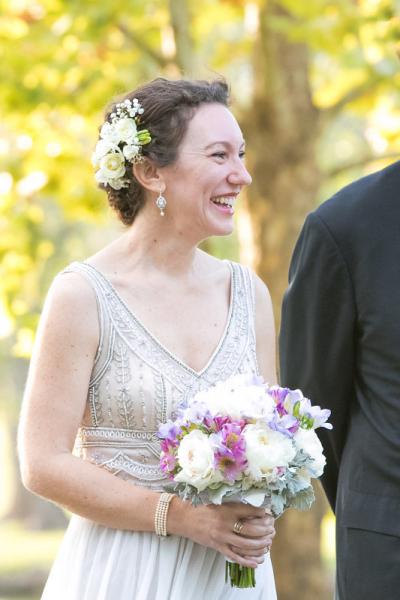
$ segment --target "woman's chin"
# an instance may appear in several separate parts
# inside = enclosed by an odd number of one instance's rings
[[[229,227],[225,226],[223,229],[222,227],[217,230],[213,233],[210,235],[217,236],[225,236],[230,235],[233,233],[234,229],[233,222],[232,225]]]
[[[231,235],[234,230],[234,225],[233,210],[230,214],[222,212],[215,214],[217,211],[212,211],[208,216],[208,232],[207,237],[216,236],[222,236]]]

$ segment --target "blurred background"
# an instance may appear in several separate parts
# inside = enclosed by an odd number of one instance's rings
[[[54,275],[70,261],[88,256],[122,231],[106,205],[106,196],[95,187],[90,159],[105,105],[115,96],[157,76],[211,78],[222,74],[232,86],[232,108],[247,138],[247,164],[254,182],[241,202],[234,236],[207,241],[207,251],[251,265],[269,285],[275,306],[277,329],[291,252],[307,212],[348,182],[397,160],[400,154],[400,17],[400,0],[122,0],[0,0],[0,260],[0,600],[37,600],[69,515],[23,490],[19,481],[16,451],[16,430],[24,383],[38,319],[46,291]],[[278,521],[278,533],[272,552],[280,600],[331,599],[334,574],[334,519],[319,488],[316,503],[309,513],[288,512]]]

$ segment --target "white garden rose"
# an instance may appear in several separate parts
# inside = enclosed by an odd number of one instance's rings
[[[125,173],[125,159],[121,152],[112,152],[102,157],[99,164],[100,170],[104,176],[108,179],[114,179],[122,177]]]
[[[207,488],[210,484],[221,480],[219,473],[214,469],[214,454],[208,436],[198,430],[193,430],[181,440],[177,454],[178,462],[182,469],[174,478],[176,482],[180,482],[187,483],[195,487],[199,492]]]
[[[248,472],[255,480],[259,480],[270,473],[275,467],[287,467],[296,454],[295,446],[290,438],[279,432],[272,430],[264,423],[260,423],[247,425],[243,431],[246,444],[246,455],[248,462]]]
[[[108,185],[114,189],[119,190],[127,185],[125,180],[122,178],[117,178],[113,179],[109,178],[100,170],[95,173],[95,178],[97,182],[101,184]]]
[[[92,156],[92,164],[94,167],[98,167],[100,163],[101,158],[108,153],[115,152],[119,152],[118,147],[112,142],[107,139],[100,139],[97,143],[94,152]]]
[[[134,119],[126,117],[127,118],[122,118],[117,120],[114,124],[114,129],[118,136],[120,141],[131,142],[133,137],[135,139],[137,132],[137,128]]]
[[[123,153],[125,157],[128,161],[131,161],[134,157],[138,155],[140,148],[138,145],[128,145],[128,144],[123,147]]]
[[[313,477],[320,477],[322,474],[326,463],[326,459],[323,453],[323,447],[315,431],[311,429],[305,429],[299,428],[294,437],[295,444],[299,450],[303,450],[305,454],[308,454],[313,460],[313,464],[309,469]]]
[[[265,393],[264,387],[259,385],[251,385],[248,375],[241,375],[232,377],[225,382],[220,383],[205,392],[201,392],[196,396],[201,400],[203,395],[206,400],[206,404],[212,414],[218,414],[231,417],[233,419],[240,419],[247,416],[254,420],[271,417],[273,415],[275,404],[273,399]]]

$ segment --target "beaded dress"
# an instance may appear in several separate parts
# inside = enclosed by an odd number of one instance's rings
[[[231,293],[228,319],[221,340],[202,371],[194,371],[165,348],[134,315],[106,277],[87,262],[74,262],[63,272],[76,272],[88,280],[96,296],[100,333],[100,340],[90,380],[85,414],[76,439],[75,452],[81,459],[87,460],[136,485],[162,491],[167,482],[159,468],[160,445],[156,434],[159,424],[172,417],[178,405],[196,393],[234,374],[245,372],[257,372],[254,320],[254,291],[250,272],[238,263],[228,262],[231,273]],[[161,538],[150,532],[137,532],[108,528],[73,514],[46,584],[41,600],[204,600],[245,600],[277,600],[270,556],[256,571],[256,588],[245,590],[234,589],[225,583],[225,558],[218,552],[177,536]]]

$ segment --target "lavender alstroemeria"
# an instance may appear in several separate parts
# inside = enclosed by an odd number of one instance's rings
[[[224,428],[227,424],[232,425],[231,419],[227,416],[220,416],[218,415],[212,418],[211,429],[215,429],[215,432],[226,431]],[[238,433],[242,430],[246,423],[246,421],[242,419],[233,423],[238,427]]]
[[[242,423],[237,423],[233,422],[224,424],[219,432],[211,435],[210,440],[214,449],[215,465],[222,473],[224,477],[229,483],[233,483],[244,471],[247,465],[247,461],[245,453],[246,448],[244,438],[242,435]]]
[[[160,467],[163,473],[167,475],[172,479],[174,478],[174,471],[177,464],[177,460],[176,455],[169,452],[163,449],[163,452],[160,458]]]
[[[284,388],[276,385],[277,386],[271,386],[268,391],[269,395],[275,400],[276,408],[280,416],[287,415],[288,411],[286,408],[284,403],[286,398],[290,391],[288,388]]]

